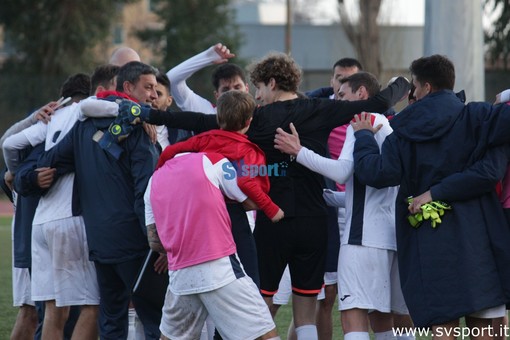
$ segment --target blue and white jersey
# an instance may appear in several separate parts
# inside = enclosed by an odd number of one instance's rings
[[[78,210],[77,201],[74,192],[74,173],[69,173],[60,177],[40,200],[32,223],[35,225],[70,217],[75,216]],[[82,116],[79,108],[79,104],[75,103],[58,110],[52,116],[50,122],[46,124],[39,122],[26,129],[21,132],[33,147],[42,142],[45,142],[45,151],[49,150],[62,140],[65,135],[69,132],[74,125]]]
[[[338,160],[333,160],[322,157],[310,150],[303,147],[297,156],[296,160],[310,169],[330,178],[341,184],[346,184],[345,195],[346,220],[345,229],[341,234],[341,244],[360,245],[383,249],[396,250],[395,221],[395,203],[398,187],[391,187],[378,189],[364,185],[357,181],[354,171],[353,153],[355,140],[353,128],[349,126],[347,130],[345,142]],[[380,114],[371,114],[375,116],[373,123],[374,127],[382,123],[382,128],[374,136],[380,148],[386,137],[393,132],[386,117]],[[374,168],[374,176],[377,176],[377,172]]]

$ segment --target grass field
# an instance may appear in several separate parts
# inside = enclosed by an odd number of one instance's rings
[[[9,339],[11,329],[14,323],[15,318],[17,314],[17,308],[12,306],[12,288],[11,257],[11,234],[10,230],[11,226],[11,218],[0,217],[0,339]]]
[[[17,312],[17,308],[12,306],[12,296],[11,249],[11,218],[0,217],[0,340],[9,339],[11,329],[14,323]],[[291,309],[291,305],[282,306],[278,312],[276,319],[277,328],[282,340],[287,339],[287,330],[292,316]],[[333,313],[334,332],[333,339],[343,339],[339,318],[339,314],[335,305]],[[417,339],[428,339],[426,338],[421,338],[417,337]]]
[[[291,305],[285,305],[280,308],[276,316],[275,322],[277,326],[278,332],[282,340],[287,340],[287,334],[288,328],[292,315]],[[340,317],[336,304],[335,304],[333,312],[333,339],[343,339],[343,334],[341,328],[339,317]]]
[[[0,217],[0,340],[9,339],[10,334],[18,309],[12,306],[12,283],[11,260],[12,256],[11,249],[11,218]],[[287,329],[291,319],[291,305],[281,307],[277,315],[276,321],[279,333],[281,334],[282,339],[286,339]],[[341,332],[337,312],[334,312],[336,317],[334,321],[335,327],[334,339],[339,339]]]

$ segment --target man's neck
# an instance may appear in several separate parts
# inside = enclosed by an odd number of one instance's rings
[[[288,92],[280,91],[276,93],[274,98],[274,102],[290,100],[298,98],[298,96],[297,94],[293,92]]]

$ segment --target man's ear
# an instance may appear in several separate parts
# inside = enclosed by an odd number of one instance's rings
[[[433,92],[434,92],[434,90],[431,84],[427,82],[426,81],[423,85],[423,86],[427,92],[427,94],[429,94]]]
[[[132,93],[134,86],[135,85],[128,81],[124,81],[123,86],[123,92],[129,95]]]
[[[102,92],[106,90],[106,88],[104,86],[100,85],[99,84],[95,90],[95,95],[96,95],[100,92]]]
[[[167,99],[167,106],[169,107],[171,106],[173,102],[173,98],[172,96],[168,96]]]
[[[215,90],[213,93],[216,100],[219,98],[220,94]]]
[[[247,128],[245,127],[249,127],[252,121],[253,117],[249,117],[251,118],[247,119],[244,127]]]
[[[361,85],[358,89],[357,94],[359,99],[363,99],[368,98],[368,92],[365,86]]]
[[[271,90],[275,90],[276,88],[276,80],[274,78],[270,78],[270,79],[268,83],[269,86]]]

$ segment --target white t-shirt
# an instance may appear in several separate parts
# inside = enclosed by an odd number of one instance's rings
[[[46,124],[39,122],[6,139],[3,146],[5,151],[9,154],[17,155],[17,152],[12,153],[13,150],[22,150],[29,146],[35,146],[45,141],[45,150],[47,151],[61,141],[72,128],[78,120],[82,120],[86,119],[81,109],[82,104],[89,101],[93,98],[93,102],[101,106],[108,106],[109,102],[96,100],[94,96],[78,103],[75,103],[57,110],[51,118],[50,122]],[[74,216],[72,210],[73,196],[74,173],[69,173],[59,178],[48,191],[40,200],[34,217],[33,224],[40,224]],[[6,162],[10,171],[15,172],[18,166],[22,160],[15,156],[6,157]],[[104,116],[104,114],[97,112],[92,112],[89,116]]]
[[[59,178],[49,190],[40,200],[34,216],[33,224],[40,224],[73,216],[72,208],[74,173],[69,173]],[[56,111],[47,125],[40,122],[22,131],[31,146],[36,146],[45,140],[45,151],[49,150],[64,138],[81,116],[78,104],[74,103],[71,105],[63,108]]]
[[[398,187],[379,189],[363,185],[355,180],[353,154],[355,139],[353,130],[350,125],[347,130],[345,142],[338,160],[332,160],[321,156],[308,149],[303,147],[297,156],[296,160],[312,170],[332,179],[341,184],[346,184],[345,195],[346,219],[345,230],[342,234],[341,244],[348,244],[361,245],[384,249],[396,250],[395,221],[395,203]],[[380,114],[375,114],[374,127],[380,124],[384,125],[379,132],[375,134],[375,138],[380,148],[386,137],[392,131],[387,118]],[[375,170],[373,176],[377,176]]]
[[[5,141],[4,146],[11,147],[15,144],[15,148],[21,150],[29,146],[35,146],[45,141],[45,150],[48,150],[61,141],[81,116],[78,104],[74,103],[71,105],[57,110],[48,124],[39,122],[10,137]],[[72,207],[74,172],[60,177],[44,196],[41,197],[34,216],[33,224],[40,224],[73,216]]]

